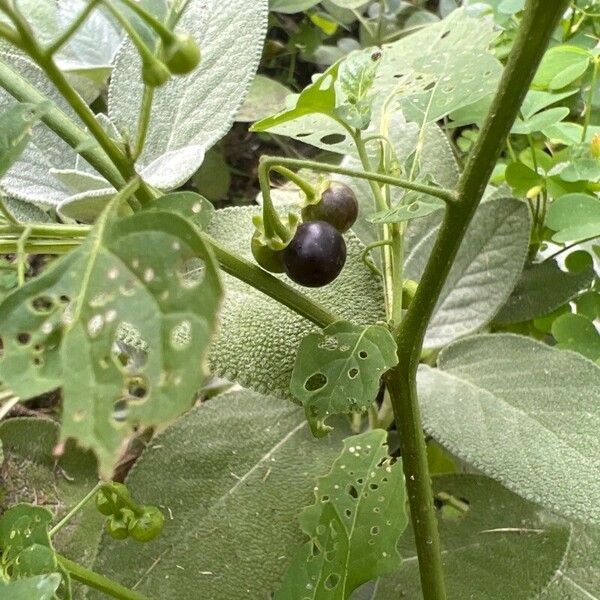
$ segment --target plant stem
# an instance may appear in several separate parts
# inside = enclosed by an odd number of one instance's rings
[[[304,168],[322,172],[333,173],[402,188],[426,194],[439,198],[450,204],[456,202],[457,198],[455,194],[452,190],[415,182],[400,178],[367,170],[361,170],[332,165],[310,160],[280,157],[261,156],[261,163],[264,169],[270,169],[276,166],[285,166],[294,169],[299,169]]]
[[[100,482],[90,490],[86,496],[65,515],[53,528],[48,531],[49,538],[51,538],[67,524],[96,494],[100,489],[104,483]]]
[[[56,53],[71,37],[79,28],[82,25],[89,15],[95,8],[99,1],[100,0],[89,0],[86,6],[82,9],[80,13],[53,43],[44,50],[49,58]]]
[[[590,123],[593,106],[593,100],[595,88],[598,77],[600,66],[600,58],[595,56],[593,70],[585,113],[581,142],[585,142],[587,133]]]
[[[282,242],[286,243],[290,238],[290,232],[282,223],[272,201],[271,194],[271,190],[269,176],[270,167],[262,157],[259,163],[258,177],[263,199],[262,215],[265,234],[268,238],[278,237]]]
[[[222,269],[227,273],[246,283],[284,305],[303,317],[309,320],[321,328],[326,327],[342,318],[329,311],[294,288],[262,269],[257,265],[239,256],[232,253],[217,241],[206,233],[201,233],[205,243],[210,245]]]
[[[125,180],[107,155],[98,146],[92,147],[93,138],[78,126],[60,109],[19,74],[0,60],[0,85],[18,101],[36,104],[44,102],[50,102],[52,106],[42,115],[41,120],[62,139],[73,148],[117,189],[123,185]]]
[[[449,203],[439,234],[412,302],[397,332],[398,355],[399,363],[386,377],[400,438],[401,451],[419,563],[423,596],[427,600],[444,600],[446,596],[440,545],[417,394],[416,375],[426,331],[441,292],[469,224],[479,204],[502,148],[502,143],[508,135],[556,24],[568,4],[568,0],[528,0],[519,32],[490,110],[458,186],[458,203]]]
[[[129,589],[112,580],[105,577],[95,572],[85,568],[77,563],[57,554],[58,564],[75,580],[89,587],[91,587],[119,600],[149,600],[147,597],[135,591]]]
[[[296,173],[285,167],[281,166],[271,167],[271,171],[274,171],[285,177],[296,185],[306,196],[309,201],[315,198],[316,192],[315,188],[308,182]]]
[[[52,56],[48,56],[38,43],[26,20],[18,10],[1,5],[2,9],[12,21],[22,40],[23,49],[44,72],[48,78],[87,127],[124,180],[129,180],[136,176],[134,165],[119,148],[104,130],[92,111],[71,85],[53,60]],[[146,186],[140,186],[138,198],[143,205],[151,202],[152,198]]]

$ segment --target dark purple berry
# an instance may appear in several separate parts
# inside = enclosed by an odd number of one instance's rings
[[[355,195],[352,189],[348,186],[339,182],[332,182],[330,186],[322,195],[320,202],[316,204],[306,206],[302,211],[302,216],[304,221],[324,221],[330,224],[342,233],[347,231],[356,221],[358,214],[358,203]]]
[[[286,273],[294,282],[307,287],[319,287],[327,285],[337,278],[345,263],[346,257],[346,245],[340,232],[330,224],[322,221],[311,221],[299,225],[293,238],[283,252],[283,256]]]

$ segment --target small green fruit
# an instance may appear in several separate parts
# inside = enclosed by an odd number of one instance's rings
[[[151,87],[159,87],[166,83],[171,78],[171,73],[168,67],[163,63],[157,59],[149,60],[144,61],[142,68],[142,77],[145,84]]]
[[[186,34],[176,34],[171,43],[165,46],[165,61],[168,68],[172,74],[181,75],[187,74],[194,70],[199,65],[201,58],[201,52],[199,47],[195,40],[190,36]]]
[[[116,508],[113,502],[107,498],[103,491],[97,493],[95,501],[96,507],[99,512],[104,515],[107,516],[113,515],[116,509]]]
[[[135,520],[135,514],[129,509],[122,509],[116,514],[107,519],[106,524],[106,531],[111,537],[117,540],[125,540],[129,535],[129,530],[131,525]]]
[[[153,506],[142,506],[143,514],[131,522],[129,528],[129,535],[138,542],[149,542],[158,536],[162,530],[164,523],[164,516],[158,508]]]

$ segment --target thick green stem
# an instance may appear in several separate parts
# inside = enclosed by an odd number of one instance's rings
[[[146,596],[125,587],[112,580],[107,578],[76,563],[60,555],[57,555],[58,564],[66,571],[68,572],[71,578],[89,587],[91,587],[119,600],[150,600]]]
[[[285,167],[281,166],[275,166],[270,169],[285,177],[296,185],[306,196],[309,201],[315,198],[316,192],[315,188],[308,182],[296,173]]]
[[[400,439],[401,451],[419,563],[424,600],[442,600],[446,598],[440,546],[417,393],[416,376],[425,334],[441,292],[469,224],[478,206],[502,148],[502,143],[507,137],[556,24],[568,4],[568,0],[528,0],[519,32],[488,116],[458,185],[458,202],[449,204],[436,242],[410,307],[397,331],[399,365],[386,375]]]

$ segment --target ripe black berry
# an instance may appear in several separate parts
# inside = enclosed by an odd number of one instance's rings
[[[354,223],[358,215],[358,203],[355,195],[352,189],[348,186],[339,182],[332,182],[329,188],[322,194],[322,198],[318,204],[310,205],[306,206],[302,212],[303,221],[324,221],[330,224],[343,233],[347,231]]]
[[[345,263],[346,257],[346,247],[343,237],[337,229],[328,223],[321,221],[311,221],[298,226],[294,237],[283,252],[283,257],[286,273],[294,282],[307,287],[320,287],[328,284],[337,278]]]

